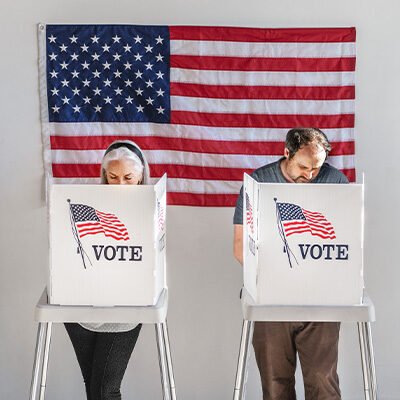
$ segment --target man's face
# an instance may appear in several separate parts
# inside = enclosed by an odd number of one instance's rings
[[[284,154],[286,159],[282,164],[282,168],[285,178],[294,183],[309,183],[317,176],[326,158],[326,154],[324,150],[320,145],[313,144],[309,144],[300,148],[290,160],[289,157],[289,150],[285,147]]]

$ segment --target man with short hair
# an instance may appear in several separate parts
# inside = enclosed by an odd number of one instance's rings
[[[338,358],[339,322],[255,322],[254,329],[253,344],[257,363],[261,376],[263,395],[264,400],[296,400],[295,385],[296,353],[298,353],[302,369],[306,400],[340,400],[339,378],[336,371]],[[264,166],[253,171],[250,175],[259,182],[282,183],[348,183],[346,176],[341,172],[325,162],[331,148],[329,141],[321,130],[314,128],[294,128],[287,133],[283,157],[278,161]],[[243,266],[243,186],[236,204],[234,219],[234,256]]]

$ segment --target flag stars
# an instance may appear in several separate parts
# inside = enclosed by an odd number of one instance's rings
[[[78,59],[78,54],[74,53],[72,54],[71,55],[71,61],[77,61]]]
[[[93,90],[95,96],[96,95],[100,95],[101,93],[101,88],[100,90],[97,86],[97,88]]]
[[[69,81],[68,81],[65,79],[62,81],[61,82],[63,86],[63,87],[68,86]]]
[[[92,71],[94,78],[100,78],[100,73],[97,69],[93,72]]]
[[[73,107],[74,113],[79,113],[80,112],[80,108],[82,108],[77,105],[76,105],[74,106]]]
[[[98,38],[95,34],[92,38],[91,36],[92,43],[98,43],[99,36]]]
[[[140,105],[135,108],[137,108],[137,112],[143,112],[144,108],[142,105]]]
[[[130,47],[127,43],[126,46],[122,47],[125,49],[125,52],[130,52],[131,46]]]
[[[156,73],[157,79],[163,79],[164,74],[160,71],[159,71]]]
[[[87,95],[85,98],[83,98],[85,104],[90,104],[91,98],[90,99]]]
[[[94,107],[95,112],[96,112],[100,113],[102,108],[102,107],[98,105]]]
[[[57,95],[58,95],[59,90],[55,88],[53,88],[52,90],[51,88],[52,96]]]
[[[51,35],[52,36],[48,37],[50,43],[55,43],[57,38],[55,36]]]
[[[114,72],[115,78],[120,78],[120,77],[122,73],[118,70]]]
[[[123,107],[119,105],[118,104],[115,108],[116,112],[121,112],[122,114]]]
[[[134,55],[135,59],[135,61],[141,61],[141,60],[143,56],[144,55],[141,55],[138,53]]]
[[[165,38],[161,38],[160,34],[156,39],[155,37],[156,43],[157,44],[162,44],[164,39]]]
[[[62,63],[60,63],[61,68],[63,69],[67,69],[68,63],[65,62],[65,61]]]
[[[119,42],[121,38],[116,35],[113,37],[112,38],[114,41],[114,43],[119,43]]]
[[[57,78],[58,72],[57,72],[53,69],[54,70],[50,72],[51,78]]]
[[[59,45],[61,52],[67,52],[67,48],[69,48],[65,45],[63,43],[60,47]]]
[[[140,88],[136,89],[135,91],[137,95],[138,96],[142,96],[143,90]]]
[[[125,85],[129,87],[131,87],[132,81],[131,81],[128,79],[124,81]]]
[[[101,57],[96,53],[95,53],[92,55],[93,61],[99,61],[99,57]]]
[[[63,102],[63,104],[69,104],[69,100],[71,100],[65,96],[65,97],[61,99]]]
[[[164,112],[164,108],[162,108],[161,106],[156,109],[158,112],[158,114],[163,114]]]
[[[110,69],[110,65],[112,65],[106,61],[104,64],[102,64],[105,70],[106,69]]]
[[[56,105],[52,107],[53,111],[53,113],[59,113],[59,110],[61,108]]]
[[[79,72],[75,70],[72,72],[72,77],[74,78],[78,78],[79,74]]]
[[[69,38],[72,44],[73,43],[77,43],[77,41],[78,37],[75,37],[73,34],[73,36]]]
[[[57,57],[57,55],[53,53],[49,55],[51,61],[55,61]]]
[[[83,44],[83,46],[80,46],[82,50],[82,52],[87,52],[89,47],[87,46],[85,45],[87,44]]]
[[[153,48],[152,45],[151,47],[149,43],[148,45],[144,47],[146,49],[146,53],[150,52],[151,53]]]
[[[161,96],[162,98],[164,94],[164,91],[160,88],[157,92],[156,90],[157,96],[157,97]]]
[[[104,81],[103,82],[106,87],[108,86],[112,86],[111,85],[112,80],[111,82],[108,78]]]
[[[120,89],[119,87],[116,89],[113,90],[116,92],[116,95],[121,95],[122,93],[122,89]]]
[[[142,78],[143,73],[138,70],[139,71],[135,72],[136,79]]]
[[[103,47],[102,45],[103,51],[104,52],[109,52],[110,46],[109,46],[106,44],[105,43]]]
[[[152,70],[153,64],[152,65],[149,61],[146,65],[145,63],[146,69],[147,70]]]
[[[127,61],[125,64],[122,64],[125,66],[125,70],[129,69],[130,71],[132,64]]]
[[[116,61],[118,60],[119,61],[121,57],[121,55],[117,53],[116,52],[113,56],[115,62]]]
[[[144,37],[140,37],[138,34],[135,38],[134,36],[135,43],[141,43],[141,41],[143,38]]]
[[[81,64],[83,68],[84,69],[88,69],[90,64],[86,61],[85,62]]]
[[[76,88],[72,89],[73,94],[75,95],[79,95],[80,90],[79,89],[75,87]]]
[[[164,57],[159,53],[156,57],[157,62],[162,62]]]
[[[84,86],[84,87],[89,86],[90,82],[90,81],[86,79],[82,81],[82,82]]]
[[[105,104],[111,104],[112,98],[111,99],[108,95],[105,99],[104,97]]]
[[[152,82],[149,78],[149,80],[145,82],[147,87],[153,87],[154,82]]]
[[[133,98],[129,96],[126,98],[125,99],[127,103],[128,104],[132,104]]]
[[[147,104],[149,105],[153,105],[154,99],[153,99],[150,97],[149,96],[146,100]]]

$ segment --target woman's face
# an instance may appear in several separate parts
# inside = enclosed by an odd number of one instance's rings
[[[137,165],[134,160],[128,159],[121,159],[109,161],[106,170],[105,169],[107,182],[109,184],[126,184],[137,185],[142,179],[143,174],[138,172]]]

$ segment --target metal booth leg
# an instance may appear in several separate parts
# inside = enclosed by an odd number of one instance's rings
[[[45,323],[38,323],[37,339],[36,344],[34,361],[32,375],[30,394],[30,400],[35,400],[36,396],[40,367],[42,356],[44,344],[44,337],[46,325]]]
[[[372,338],[371,326],[370,322],[365,322],[363,323],[366,340],[367,349],[368,363],[370,383],[371,392],[373,400],[377,400],[377,384],[375,367],[374,354]]]
[[[243,320],[242,333],[240,345],[238,361],[237,370],[233,400],[244,400],[245,396],[246,385],[247,377],[247,370],[249,355],[249,347],[252,339],[254,326],[254,321]]]
[[[161,379],[163,394],[163,400],[170,400],[170,391],[168,379],[167,364],[166,356],[165,343],[163,337],[163,330],[162,323],[156,323],[155,325],[157,344],[159,360]]]
[[[50,347],[52,330],[52,322],[48,322],[47,325],[45,332],[45,344],[43,358],[43,362],[41,379],[40,392],[39,400],[44,400],[45,396],[46,383],[47,377],[48,364]]]
[[[370,383],[369,370],[368,351],[368,347],[366,341],[366,332],[364,328],[364,322],[357,322],[359,337],[360,348],[361,356],[362,367],[364,387],[364,394],[365,400],[371,400]]]
[[[173,370],[172,360],[171,355],[169,339],[167,323],[166,321],[162,323],[163,339],[166,357],[167,367],[168,377],[169,379],[170,397],[171,400],[176,400],[176,394],[174,377]]]

